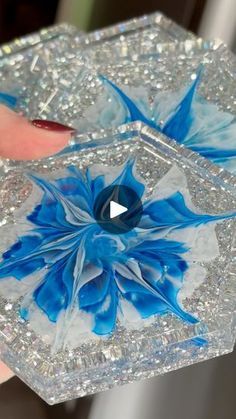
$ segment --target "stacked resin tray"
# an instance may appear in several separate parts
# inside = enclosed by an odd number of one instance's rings
[[[10,92],[19,90],[19,108],[29,116],[55,120],[76,127],[77,134],[66,149],[56,156],[38,161],[21,162],[2,160],[0,167],[0,252],[0,343],[1,359],[22,379],[50,404],[107,389],[111,387],[160,374],[232,351],[235,340],[234,320],[236,289],[235,244],[236,206],[235,149],[234,145],[236,101],[233,87],[235,83],[235,58],[220,42],[199,40],[158,13],[87,35],[77,34],[73,28],[63,26],[66,30],[51,29],[56,35],[39,42],[0,60],[0,71]],[[128,210],[119,221],[126,231],[119,235],[107,229],[104,218],[115,188],[120,194],[127,186],[142,203],[141,211],[128,195],[122,194]],[[107,196],[98,218],[99,196]],[[38,70],[25,79],[29,63]],[[139,212],[138,222],[130,229],[130,220]],[[8,71],[14,69],[14,76]]]

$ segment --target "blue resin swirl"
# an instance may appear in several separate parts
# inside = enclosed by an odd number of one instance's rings
[[[31,226],[12,247],[6,250],[0,263],[0,278],[13,277],[20,281],[42,270],[42,281],[35,285],[32,297],[39,310],[43,312],[51,322],[57,322],[59,315],[73,306],[90,314],[93,320],[92,330],[95,334],[104,335],[112,333],[116,327],[117,315],[122,299],[128,301],[142,318],[172,313],[187,322],[195,324],[198,320],[190,313],[186,312],[180,307],[177,298],[189,266],[185,259],[190,249],[184,242],[169,239],[168,234],[172,231],[183,230],[183,240],[185,236],[184,230],[189,227],[198,228],[202,225],[235,216],[235,214],[213,215],[196,213],[189,209],[181,192],[177,192],[164,199],[151,199],[143,202],[143,213],[140,224],[133,230],[121,235],[113,235],[103,231],[94,218],[93,207],[97,196],[108,184],[104,175],[94,176],[88,168],[85,174],[74,166],[67,168],[67,175],[50,181],[34,174],[29,175],[32,182],[37,185],[42,194],[41,201],[26,218]],[[124,185],[132,188],[141,199],[145,191],[145,185],[134,176],[134,160],[126,162],[121,172],[111,184]],[[23,304],[20,315],[26,319],[30,319],[30,308]]]

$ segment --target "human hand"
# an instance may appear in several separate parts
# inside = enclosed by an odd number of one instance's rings
[[[31,122],[19,114],[16,113],[3,105],[0,105],[0,157],[18,160],[37,159],[55,154],[61,150],[67,145],[70,138],[73,133],[73,129],[57,123],[37,120]],[[14,375],[10,369],[5,364],[0,361],[0,383],[2,383],[10,378]]]

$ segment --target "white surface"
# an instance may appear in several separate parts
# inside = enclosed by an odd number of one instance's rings
[[[218,38],[222,40],[227,43],[229,47],[233,44],[234,36],[236,32],[236,0],[208,0],[207,3],[199,30],[199,35],[207,39]]]

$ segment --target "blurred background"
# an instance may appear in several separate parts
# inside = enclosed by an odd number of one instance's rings
[[[4,42],[27,33],[36,31],[43,26],[47,26],[55,22],[67,21],[78,26],[81,30],[88,31],[103,27],[136,16],[153,12],[159,10],[174,20],[181,25],[208,38],[219,38],[225,41],[232,49],[236,49],[236,13],[235,9],[236,5],[235,0],[147,0],[143,1],[139,0],[121,0],[112,2],[112,7],[110,0],[4,0],[0,0],[0,42]]]
[[[121,419],[236,419],[235,381],[236,353],[192,366],[166,375],[108,391],[97,395],[49,407],[44,402],[19,380],[15,378],[0,386],[0,419]],[[108,0],[0,0],[0,44],[54,23],[66,21],[75,25],[83,31],[89,31],[140,15],[153,12],[159,10],[184,27],[206,38],[219,38],[226,42],[231,49],[236,51],[236,0],[121,0],[112,2]]]

